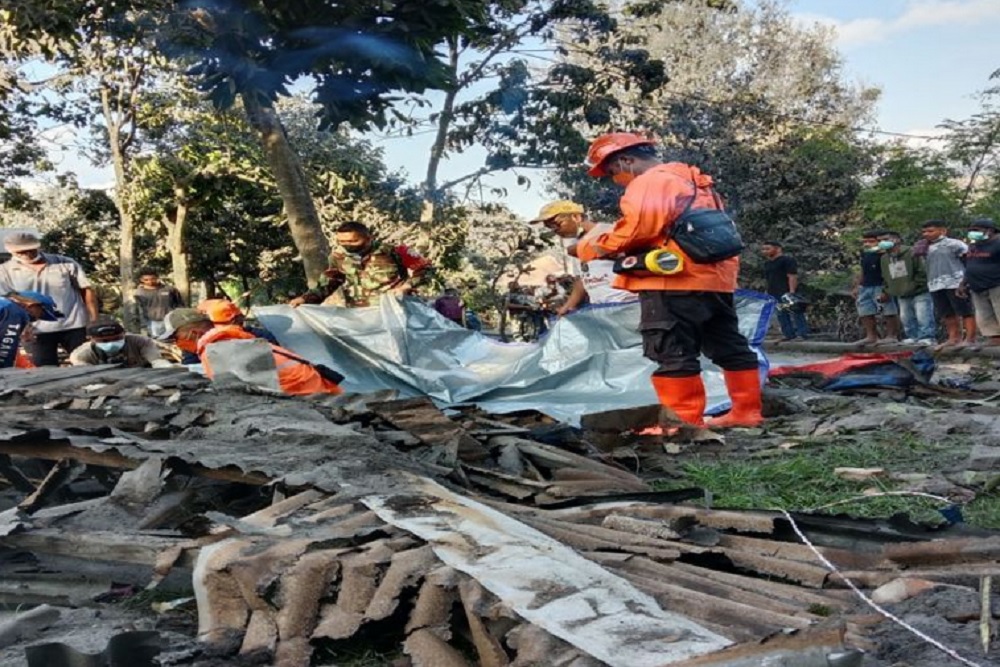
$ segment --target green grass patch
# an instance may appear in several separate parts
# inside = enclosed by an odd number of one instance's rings
[[[838,467],[867,468],[884,468],[890,473],[937,473],[965,457],[952,443],[928,443],[909,437],[869,434],[846,442],[812,441],[769,459],[739,460],[692,460],[682,466],[682,477],[653,483],[657,490],[699,485],[713,494],[713,506],[718,508],[802,511],[812,510],[831,503],[859,497],[866,490],[891,491],[904,489],[906,485],[881,476],[860,482],[840,479],[833,472]],[[944,520],[936,511],[944,505],[931,499],[908,497],[875,497],[840,505],[825,511],[879,519],[904,511],[916,520],[937,523]],[[1000,493],[982,495],[964,509],[963,514],[970,524],[986,528],[1000,528]]]
[[[994,493],[986,494],[979,496],[972,502],[967,505],[963,510],[963,515],[966,521],[971,525],[983,528],[995,529],[1000,530],[1000,494]]]
[[[160,602],[170,602],[177,599],[191,597],[195,596],[193,590],[174,590],[155,588],[141,590],[134,595],[121,600],[120,604],[122,608],[134,611],[153,614],[152,604]]]
[[[353,667],[390,667],[397,660],[404,656],[400,650],[390,653],[384,653],[374,649],[358,646],[334,649],[329,647],[321,647],[317,649],[313,657],[312,664],[320,666]]]

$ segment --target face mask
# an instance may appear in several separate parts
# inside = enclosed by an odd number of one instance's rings
[[[978,242],[986,240],[987,236],[986,232],[980,231],[970,231],[967,235],[968,239],[973,242]]]
[[[36,263],[42,260],[40,254],[33,257],[22,255],[14,255],[15,260],[22,264],[29,265]]]
[[[627,187],[635,178],[635,174],[630,171],[628,172],[620,172],[613,175],[611,180],[616,184],[623,187]]]
[[[363,256],[365,247],[364,245],[349,245],[342,245],[342,249],[344,250],[346,254],[354,258],[359,258]]]
[[[125,345],[125,341],[123,338],[122,340],[102,342],[95,342],[94,344],[98,349],[107,354],[112,355],[122,350]]]
[[[879,251],[880,249],[878,245],[873,245],[875,246],[866,246],[863,248],[863,252],[868,253],[874,253]]]
[[[895,245],[895,241],[885,240],[883,241],[879,241],[877,248],[880,250],[886,251],[892,249]]]

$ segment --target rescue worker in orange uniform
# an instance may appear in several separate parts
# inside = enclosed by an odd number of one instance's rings
[[[214,375],[207,361],[206,349],[210,344],[231,340],[251,340],[257,338],[238,325],[217,326],[205,314],[194,309],[185,308],[174,310],[167,314],[165,321],[167,331],[158,339],[174,341],[182,351],[196,353],[202,362],[206,375],[210,378]],[[277,372],[279,385],[284,393],[292,395],[306,395],[323,393],[337,395],[343,392],[338,383],[324,377],[320,367],[277,345],[270,344]]]
[[[626,189],[620,201],[622,216],[610,231],[594,238],[583,239],[572,251],[582,261],[625,255],[649,249],[664,248],[678,257],[679,271],[668,276],[651,273],[619,273],[612,286],[637,293],[640,301],[640,325],[645,356],[660,365],[650,379],[662,404],[672,409],[682,421],[699,426],[705,425],[703,416],[707,401],[698,358],[701,352],[722,368],[733,408],[727,415],[708,422],[709,427],[751,427],[761,424],[761,383],[757,357],[738,328],[733,294],[737,284],[739,261],[738,256],[713,263],[695,263],[671,237],[671,227],[689,209],[722,209],[721,201],[712,189],[713,179],[695,167],[679,162],[663,163],[657,156],[653,140],[633,133],[611,133],[594,140],[588,151],[589,175],[596,178],[608,177]]]
[[[261,327],[254,327],[246,324],[246,317],[237,305],[226,299],[217,298],[203,301],[196,306],[196,310],[207,315],[216,326],[237,325],[255,337],[263,339],[274,345],[279,345],[277,338],[269,331]]]

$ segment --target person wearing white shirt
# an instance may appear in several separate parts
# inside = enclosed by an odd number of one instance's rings
[[[636,294],[611,287],[615,275],[613,271],[614,260],[598,260],[583,262],[574,257],[568,257],[569,272],[575,277],[573,288],[568,298],[555,312],[557,316],[562,316],[574,310],[586,301],[588,295],[590,304],[621,303],[638,300]],[[544,205],[532,223],[540,223],[560,237],[566,245],[574,245],[582,239],[598,236],[610,230],[613,225],[594,223],[588,219],[582,206],[569,200],[560,200]]]

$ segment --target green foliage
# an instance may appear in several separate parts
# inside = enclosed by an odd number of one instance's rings
[[[958,226],[965,220],[961,207],[961,193],[956,183],[959,174],[942,153],[926,149],[911,149],[897,144],[882,150],[875,174],[876,181],[861,193],[858,199],[859,208],[867,225],[889,228],[913,239],[924,220],[941,219]]]
[[[438,0],[434,2],[373,2],[361,0],[334,3],[316,0],[304,0],[292,3],[264,3],[253,0],[232,0],[192,8],[177,2],[158,43],[169,56],[194,62],[189,72],[219,108],[229,108],[241,94],[269,103],[288,93],[288,85],[304,76],[316,80],[315,99],[320,105],[322,127],[337,127],[343,122],[359,128],[384,126],[392,91],[422,92],[428,88],[444,88],[452,82],[448,69],[434,49],[446,39],[472,30],[485,16],[490,3],[467,0]]]
[[[231,296],[250,291],[255,301],[277,301],[304,290],[301,267],[282,214],[282,201],[255,133],[238,109],[228,112],[213,110],[208,103],[186,95],[182,82],[175,81],[158,89],[142,103],[144,135],[150,150],[137,161],[131,190],[136,214],[161,240],[143,262],[168,265],[167,233],[183,207],[187,227],[184,244],[191,280],[207,282],[210,286],[225,285]],[[317,106],[297,96],[278,103],[278,111],[289,138],[298,148],[324,231],[329,235],[341,223],[354,219],[370,226],[381,239],[414,246],[443,268],[458,268],[466,227],[461,211],[445,201],[443,219],[432,232],[414,223],[420,214],[420,193],[386,168],[380,151],[370,142],[345,132],[316,129]]]
[[[41,190],[34,195],[34,205],[28,210],[5,213],[4,217],[12,226],[38,229],[43,232],[43,242],[49,251],[69,256],[78,261],[93,281],[105,285],[116,284],[119,270],[117,249],[120,218],[114,202],[104,192],[80,188],[72,178],[63,178],[55,185]],[[151,248],[155,241],[150,234],[139,236],[138,245],[142,248]]]
[[[51,166],[38,140],[39,129],[34,116],[35,110],[20,88],[23,84],[17,71],[5,64],[0,64],[0,200],[5,208],[19,208],[31,205],[30,197],[14,184],[13,180],[50,170]]]

